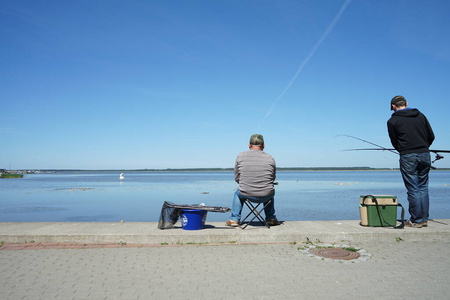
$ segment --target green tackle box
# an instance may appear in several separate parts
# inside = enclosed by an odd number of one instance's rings
[[[397,216],[398,200],[396,196],[386,195],[372,195],[377,199],[378,207],[372,197],[366,197],[363,203],[364,196],[363,194],[360,198],[360,207],[359,205],[362,226],[379,227],[396,227]]]

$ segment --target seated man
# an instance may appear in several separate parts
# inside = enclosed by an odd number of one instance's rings
[[[233,200],[231,217],[224,225],[229,226],[238,227],[240,221],[243,202],[244,199],[248,199],[253,202],[264,203],[272,199],[272,202],[264,208],[267,223],[271,226],[280,224],[275,215],[274,200],[274,181],[276,177],[276,165],[272,156],[264,152],[264,140],[262,135],[258,134],[251,135],[249,146],[249,151],[242,152],[237,156],[234,169],[235,180],[239,186],[235,193]]]

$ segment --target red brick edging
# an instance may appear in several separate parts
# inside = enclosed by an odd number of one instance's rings
[[[268,244],[291,244],[286,242],[261,243],[257,242],[244,242],[236,243],[232,242],[224,243],[191,243],[169,244],[164,243],[158,244],[147,244],[125,243],[51,243],[31,242],[29,243],[2,243],[0,246],[0,250],[31,250],[54,249],[90,249],[113,248],[138,248],[161,247],[169,247],[192,246],[207,246],[230,245],[245,245]]]

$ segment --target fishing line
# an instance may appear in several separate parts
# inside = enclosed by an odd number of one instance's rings
[[[274,108],[275,104],[279,102],[279,101],[290,88],[302,71],[303,69],[312,57],[325,39],[331,32],[334,28],[344,12],[348,5],[350,4],[351,0],[346,0],[337,14],[325,31],[310,53],[302,63],[293,77],[288,84],[281,93],[272,104],[269,109],[269,110],[263,118],[258,126],[258,130],[262,126],[265,121],[271,114]]]

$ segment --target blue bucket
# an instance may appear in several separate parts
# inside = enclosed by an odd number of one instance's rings
[[[199,230],[204,228],[207,212],[208,211],[202,210],[182,210],[181,218],[182,228],[185,230]]]

